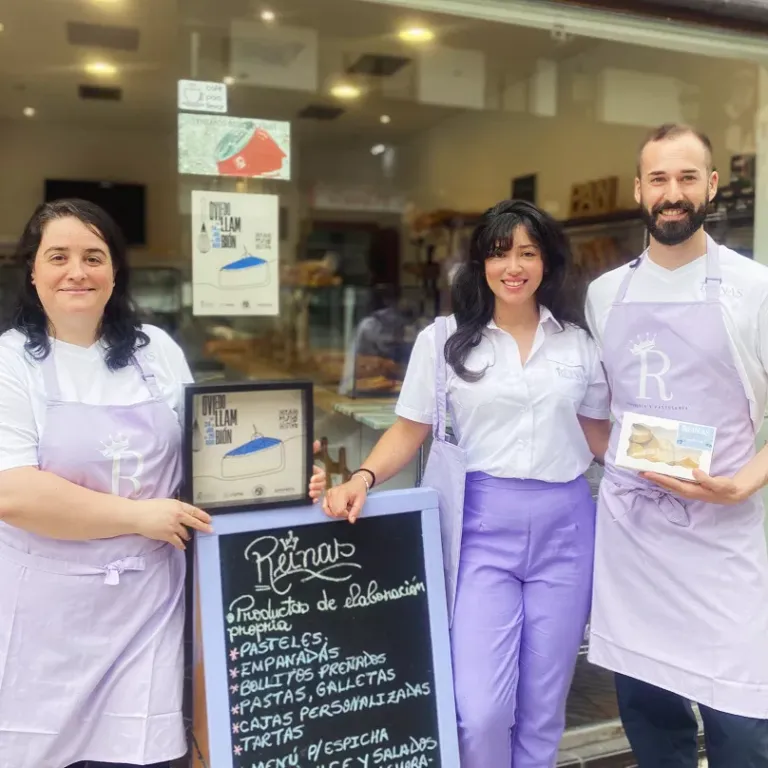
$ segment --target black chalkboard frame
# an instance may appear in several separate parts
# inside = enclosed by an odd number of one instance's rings
[[[313,504],[309,494],[309,487],[314,459],[313,448],[314,415],[313,404],[313,385],[311,381],[297,380],[277,380],[273,381],[251,381],[216,383],[197,383],[185,385],[182,449],[182,480],[180,488],[180,499],[204,509],[212,515],[220,515],[260,509],[273,509]],[[302,480],[301,493],[295,496],[251,498],[235,502],[221,502],[207,503],[196,498],[193,475],[193,435],[195,398],[202,395],[225,395],[239,393],[253,393],[255,397],[263,392],[299,391],[302,401],[301,426],[303,430],[304,476]]]
[[[248,512],[227,516],[214,521],[214,534],[196,534],[195,572],[200,598],[196,606],[196,624],[201,627],[201,634],[196,639],[195,657],[202,657],[204,668],[205,699],[210,765],[220,768],[234,768],[233,751],[229,717],[229,682],[226,657],[225,628],[225,611],[223,603],[219,538],[231,534],[266,531],[304,525],[350,525],[345,521],[331,520],[314,508],[296,507],[289,509]],[[437,493],[429,488],[373,492],[366,502],[362,518],[421,512],[422,540],[427,590],[441,765],[446,767],[459,765],[458,741],[447,607]]]

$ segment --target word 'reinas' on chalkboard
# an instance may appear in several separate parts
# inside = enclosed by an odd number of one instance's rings
[[[234,515],[227,518],[231,531],[200,539],[198,552],[211,764],[239,768],[263,768],[303,766],[322,768],[452,768],[457,765],[456,730],[448,649],[447,618],[436,506],[431,490],[375,494],[357,525],[325,521],[316,508],[248,515],[259,530],[239,530]]]

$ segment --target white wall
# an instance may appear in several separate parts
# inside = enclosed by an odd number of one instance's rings
[[[637,147],[650,128],[667,121],[690,122],[709,134],[715,146],[715,160],[728,182],[728,165],[731,154],[756,151],[754,129],[757,110],[757,67],[751,63],[707,58],[604,43],[591,48],[555,66],[556,77],[511,83],[503,93],[487,96],[488,110],[466,110],[396,144],[395,168],[389,175],[382,169],[382,158],[369,155],[371,141],[362,136],[359,142],[314,153],[302,160],[302,184],[317,179],[353,186],[379,185],[402,194],[422,212],[445,207],[474,213],[509,195],[513,176],[538,173],[538,202],[559,217],[567,218],[572,184],[614,175],[620,177],[619,207],[634,208],[633,185]],[[547,104],[552,116],[536,115]],[[544,92],[553,81],[554,93]]]
[[[619,177],[619,207],[634,208],[633,185],[637,147],[651,127],[667,121],[692,122],[710,135],[715,149],[715,160],[727,180],[730,154],[755,151],[754,125],[757,108],[755,89],[757,71],[755,65],[646,51],[620,51],[608,43],[558,66],[556,116],[540,117],[517,104],[517,111],[467,112],[446,120],[402,147],[401,165],[412,172],[407,182],[411,198],[422,211],[443,207],[476,212],[509,195],[512,177],[537,172],[538,202],[558,217],[567,218],[572,184],[614,175]],[[522,104],[537,103],[530,83],[521,84],[528,93]]]
[[[17,238],[34,209],[43,199],[45,178],[87,179],[142,183],[147,185],[147,246],[131,254],[135,263],[159,264],[174,263],[179,259],[179,234],[176,190],[176,130],[146,129],[109,130],[29,121],[0,121],[0,238]]]

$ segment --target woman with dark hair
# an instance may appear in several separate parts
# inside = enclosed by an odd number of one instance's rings
[[[604,449],[608,428],[608,392],[596,347],[584,327],[581,292],[569,281],[570,249],[562,229],[550,216],[524,201],[504,201],[485,213],[472,235],[468,262],[459,269],[452,286],[453,317],[436,319],[416,340],[396,410],[398,417],[348,483],[328,490],[323,506],[328,515],[356,520],[371,486],[392,477],[414,458],[434,425],[443,421],[445,396],[458,446],[441,445],[439,429],[431,450],[438,458],[446,447],[461,451],[462,460],[427,467],[442,486],[459,483],[440,497],[452,646],[454,678],[462,768],[548,768],[554,766],[565,723],[565,705],[590,606],[595,507],[585,475],[594,455]],[[462,499],[453,518],[450,504]]]
[[[211,532],[209,514],[179,500],[182,390],[193,379],[181,349],[160,328],[140,325],[130,297],[126,250],[119,229],[103,210],[85,201],[65,200],[40,206],[19,241],[18,254],[26,269],[24,284],[12,317],[12,327],[0,339],[0,768],[63,768],[70,765],[163,765],[185,754],[187,748],[182,717],[185,543],[193,530]],[[318,473],[309,489],[315,498],[323,490],[325,477]]]

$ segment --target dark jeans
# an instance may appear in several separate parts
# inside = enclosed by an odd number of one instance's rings
[[[621,719],[639,768],[695,768],[698,764],[697,722],[690,702],[675,694],[623,675],[616,675],[616,688]],[[768,768],[768,720],[736,716],[699,705],[704,727],[705,743],[709,768]]]

